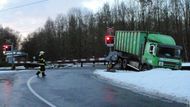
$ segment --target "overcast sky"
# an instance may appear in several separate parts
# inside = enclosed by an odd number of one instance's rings
[[[4,27],[9,27],[15,30],[20,32],[23,36],[24,37],[26,37],[27,34],[34,31],[38,28],[43,26],[43,25],[49,16],[50,17],[54,19],[57,15],[58,14],[66,14],[70,8],[87,8],[95,12],[106,2],[112,2],[112,4],[114,0],[0,0],[0,24]],[[41,2],[39,3],[27,6],[25,6],[21,8],[14,8],[16,7],[20,7],[27,4],[33,3],[36,2]]]

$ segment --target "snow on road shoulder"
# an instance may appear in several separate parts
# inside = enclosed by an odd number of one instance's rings
[[[188,103],[189,105],[190,99],[190,71],[185,71],[175,70],[175,71],[168,69],[154,69],[152,70],[143,72],[117,71],[113,73],[111,72],[105,72],[105,70],[96,70],[94,73],[99,76],[110,81],[110,80],[115,83],[120,84],[123,88],[123,86],[129,89],[137,91],[148,94],[152,96],[156,96],[163,97],[169,99],[174,100],[178,102]]]
[[[25,72],[29,72],[29,70],[17,70],[19,71],[15,70],[17,71],[12,70],[2,71],[0,69],[0,74],[11,73],[16,73]]]
[[[188,62],[184,62],[186,63],[182,63],[182,66],[186,67],[184,66],[190,66],[190,63]]]

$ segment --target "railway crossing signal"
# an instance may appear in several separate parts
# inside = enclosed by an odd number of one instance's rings
[[[114,44],[114,36],[108,35],[106,36],[105,37],[105,43],[108,47],[112,47]]]

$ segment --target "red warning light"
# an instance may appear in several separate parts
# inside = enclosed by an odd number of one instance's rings
[[[3,45],[3,48],[6,49],[8,48],[8,45]]]
[[[11,51],[11,45],[3,45],[2,49],[3,47],[3,51],[7,52],[5,51]]]
[[[106,40],[109,41],[110,39],[110,37],[106,37]]]
[[[114,36],[108,35],[106,36],[105,37],[105,43],[108,47],[109,44],[109,46],[113,46],[114,42]]]

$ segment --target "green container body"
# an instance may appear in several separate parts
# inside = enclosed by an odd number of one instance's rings
[[[139,57],[141,57],[143,52],[143,50],[145,43],[145,38],[148,36],[146,32],[142,32],[138,31],[140,32],[130,31],[117,31],[115,35],[115,50],[119,51],[124,52],[135,55]]]

